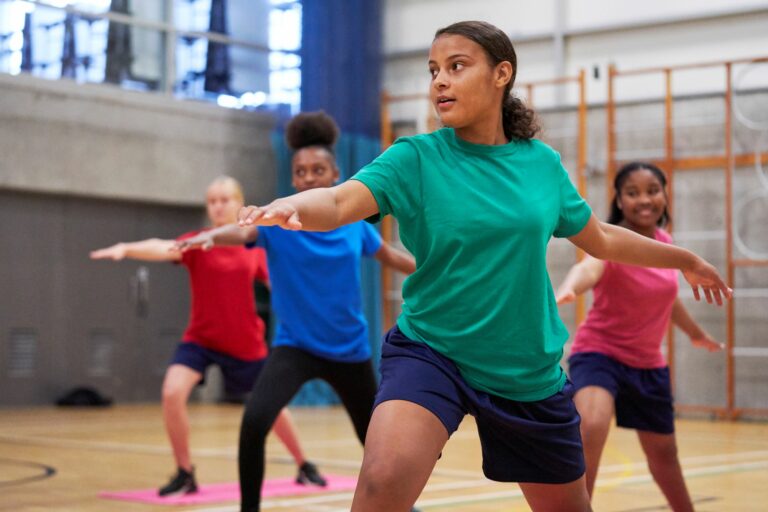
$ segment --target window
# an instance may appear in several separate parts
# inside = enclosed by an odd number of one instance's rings
[[[211,10],[215,0],[173,0],[133,3],[110,0],[48,0],[45,5],[23,0],[0,0],[0,73],[18,74],[24,72],[43,78],[53,79],[68,78],[79,82],[112,83],[128,88],[148,91],[163,90],[182,98],[211,101],[230,108],[299,111],[301,96],[301,57],[302,6],[300,0],[227,0],[224,5],[228,10],[221,29],[212,31],[223,35],[212,40],[207,37],[211,26]],[[217,87],[210,87],[212,61],[218,74]],[[104,16],[112,10],[122,17],[111,21]],[[168,52],[167,43],[176,40],[175,45]]]

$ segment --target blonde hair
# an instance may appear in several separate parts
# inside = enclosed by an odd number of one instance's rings
[[[235,198],[244,204],[244,195],[242,186],[239,181],[234,178],[230,176],[225,175],[221,175],[213,180],[209,185],[208,189],[209,188],[216,185],[229,186]]]

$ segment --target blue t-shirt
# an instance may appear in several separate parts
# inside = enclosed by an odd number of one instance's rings
[[[342,362],[363,362],[371,357],[367,325],[362,309],[361,284],[361,256],[371,256],[379,250],[383,241],[376,229],[364,222],[357,222],[329,232],[290,231],[277,227],[259,227],[257,241],[249,246],[259,246],[265,248],[272,286],[272,306],[279,320],[272,346],[289,346],[299,348],[319,357]]]

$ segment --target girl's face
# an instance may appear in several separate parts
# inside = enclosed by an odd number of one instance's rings
[[[307,147],[296,152],[292,160],[292,184],[295,189],[300,192],[311,189],[318,188],[325,188],[333,186],[339,178],[339,173],[332,157],[325,148],[318,147]]]
[[[206,195],[206,205],[208,217],[212,224],[217,227],[236,222],[239,209],[243,206],[243,201],[234,186],[226,183],[214,183],[209,186]]]
[[[429,56],[429,70],[431,77],[430,98],[443,124],[454,129],[460,129],[477,125],[488,119],[495,119],[499,116],[505,87],[511,78],[512,70],[511,64],[505,61],[495,66],[491,66],[486,52],[480,45],[465,37],[458,35],[442,35],[433,41]]]
[[[657,226],[667,206],[667,197],[662,183],[654,173],[647,169],[641,169],[631,172],[622,185],[617,201],[618,206],[622,211],[625,221],[632,227],[649,229]]]

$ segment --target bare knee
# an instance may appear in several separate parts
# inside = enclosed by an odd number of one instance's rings
[[[392,498],[395,490],[403,487],[403,483],[402,478],[405,472],[397,470],[396,465],[393,460],[373,460],[365,462],[361,471],[357,492],[366,498],[374,501],[383,497]]]
[[[188,395],[188,391],[181,386],[165,383],[162,389],[162,403],[164,407],[177,407],[184,406],[186,403]]]
[[[678,449],[676,443],[673,439],[671,442],[655,443],[654,445],[645,447],[646,455],[648,459],[649,465],[659,464],[666,465],[675,465],[679,464],[678,453]]]

